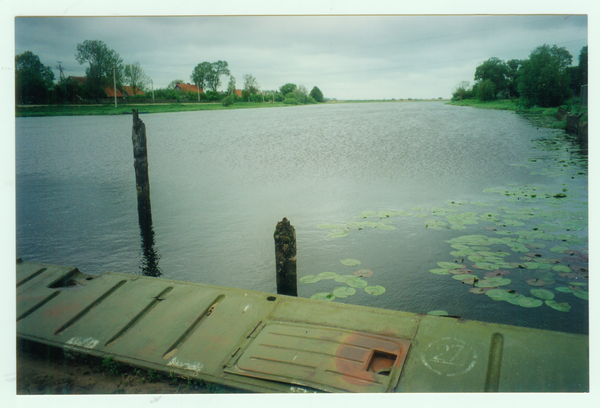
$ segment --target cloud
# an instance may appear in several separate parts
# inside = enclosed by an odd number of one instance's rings
[[[17,53],[29,50],[38,55],[44,64],[54,67],[60,60],[67,75],[83,75],[86,69],[75,61],[77,43],[94,39],[101,40],[120,54],[125,63],[139,62],[156,87],[163,87],[176,78],[188,81],[194,67],[204,61],[226,60],[239,88],[244,74],[252,74],[258,79],[262,89],[276,89],[289,82],[305,85],[309,89],[316,84],[327,96],[341,99],[412,98],[448,97],[456,84],[464,80],[471,81],[476,67],[491,56],[503,59],[526,58],[535,47],[547,43],[567,47],[576,61],[581,47],[587,44],[587,16],[525,15],[521,16],[383,16],[191,17],[68,17],[16,18],[15,47]]]

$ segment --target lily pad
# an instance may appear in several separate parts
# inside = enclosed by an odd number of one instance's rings
[[[456,280],[463,281],[464,279],[468,279],[477,278],[475,275],[469,274],[460,274],[456,275],[453,275],[452,278]]]
[[[587,291],[580,291],[572,293],[577,297],[585,300],[589,300],[589,296]]]
[[[378,286],[368,286],[364,288],[365,292],[371,295],[376,296],[383,294],[386,290],[383,286]]]
[[[373,271],[372,271],[368,269],[362,269],[355,272],[353,274],[359,277],[369,277],[373,275]]]
[[[350,286],[356,288],[364,288],[368,285],[367,281],[366,281],[356,276],[352,278],[347,280],[345,283]]]
[[[518,301],[518,305],[524,307],[530,308],[534,307],[538,307],[542,305],[543,304],[542,300],[523,296],[520,296]]]
[[[558,246],[550,249],[552,252],[559,253],[565,253],[563,252],[569,249],[569,248],[562,246]]]
[[[332,238],[339,238],[344,237],[348,235],[349,230],[342,230],[338,231],[332,232],[327,235],[327,237]]]
[[[447,316],[449,315],[447,311],[441,310],[432,310],[434,311],[430,311],[426,314],[430,315],[441,316]]]
[[[333,290],[333,295],[338,298],[346,298],[346,297],[354,295],[356,293],[356,289],[355,289],[351,287],[338,287]]]
[[[555,265],[551,268],[554,270],[558,272],[569,273],[573,272],[571,271],[573,270],[569,267],[565,265]]]
[[[446,269],[440,268],[434,268],[436,269],[432,269],[428,272],[434,273],[432,274],[443,275],[449,275],[450,273],[450,271]],[[455,271],[457,270],[452,270]]]
[[[535,278],[537,279],[529,279],[526,281],[529,285],[534,286],[543,286],[547,283],[543,280],[539,279]]]
[[[320,276],[316,275],[308,275],[299,279],[300,282],[303,283],[314,283],[320,281],[322,278]]]
[[[335,299],[335,295],[334,295],[331,293],[318,293],[312,296],[311,295],[311,299],[318,300],[332,301]]]
[[[488,279],[481,280],[475,283],[475,286],[479,288],[492,288],[507,285],[511,283],[511,279],[501,278],[486,278]]]
[[[473,275],[469,275],[469,277],[464,279],[462,279],[462,281],[464,284],[473,285],[478,281],[478,278],[477,277]]]
[[[345,259],[340,261],[343,265],[348,266],[356,266],[361,264],[361,262],[357,260],[353,259]]]
[[[531,289],[530,291],[532,295],[538,298],[546,300],[551,300],[555,297],[554,293],[548,290],[544,289]]]
[[[448,262],[437,262],[437,264],[440,268],[447,269],[453,269],[464,268],[464,265],[456,263]]]
[[[354,275],[343,275],[336,277],[334,280],[337,282],[342,283],[346,283],[348,280],[356,278],[356,276]]]
[[[547,306],[548,306],[554,309],[562,312],[566,312],[570,311],[571,307],[568,303],[557,303],[556,301],[552,300],[546,300],[545,302]]]
[[[484,294],[491,289],[485,288],[479,288],[476,287],[469,289],[469,292],[475,294]]]
[[[317,277],[319,277],[322,279],[328,280],[329,279],[334,279],[338,277],[339,275],[339,274],[332,272],[322,272],[317,275]]]

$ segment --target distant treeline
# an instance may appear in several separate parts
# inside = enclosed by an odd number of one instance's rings
[[[483,101],[489,101],[497,99],[518,99],[521,105],[526,108],[534,106],[545,107],[557,107],[563,104],[570,98],[579,96],[582,86],[588,83],[587,45],[581,49],[578,59],[578,65],[572,65],[573,57],[564,47],[543,45],[534,49],[530,54],[528,59],[523,60],[513,59],[505,62],[495,57],[489,59],[476,68],[474,76],[475,83],[471,86],[468,81],[462,81],[453,89],[452,100],[475,99]]]
[[[79,64],[87,64],[84,77],[65,76],[59,62],[59,77],[57,81],[51,68],[42,64],[38,56],[28,50],[15,56],[15,81],[16,103],[21,105],[30,104],[52,104],[98,102],[106,98],[113,98],[115,85],[117,90],[117,97],[132,101],[153,99],[170,100],[178,102],[192,101],[234,103],[239,100],[250,102],[266,102],[275,101],[290,104],[323,103],[325,99],[319,87],[314,86],[310,92],[302,85],[288,83],[273,91],[261,91],[257,79],[249,74],[244,75],[244,87],[240,91],[236,87],[236,79],[230,74],[227,61],[202,62],[193,69],[190,78],[194,90],[190,90],[189,84],[182,80],[174,80],[165,88],[154,90],[152,80],[146,75],[139,62],[125,65],[117,52],[109,48],[104,42],[97,40],[86,40],[78,45],[75,57]],[[218,92],[222,77],[229,77],[226,91]]]

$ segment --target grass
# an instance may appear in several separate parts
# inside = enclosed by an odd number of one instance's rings
[[[183,112],[209,110],[240,109],[280,107],[286,106],[280,102],[271,103],[245,102],[238,102],[233,105],[226,107],[219,103],[187,103],[183,104],[179,103],[165,104],[120,104],[115,109],[114,105],[54,105],[16,106],[16,117],[64,116],[106,115],[115,115],[130,114],[132,109],[138,109],[140,112],[153,113]]]

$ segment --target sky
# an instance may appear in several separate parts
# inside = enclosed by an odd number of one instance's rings
[[[262,90],[275,90],[287,83],[305,86],[309,92],[316,85],[326,97],[343,100],[362,99],[408,99],[449,98],[460,81],[474,82],[475,68],[493,56],[505,61],[512,59],[526,59],[536,47],[545,44],[563,46],[572,54],[575,66],[582,47],[588,44],[588,17],[584,15],[552,14],[527,14],[523,15],[463,15],[295,16],[211,16],[105,17],[15,17],[15,55],[28,50],[39,56],[42,63],[52,68],[58,79],[58,60],[66,76],[84,76],[87,63],[80,65],[75,58],[78,44],[88,40],[100,40],[120,55],[126,65],[137,61],[151,80],[155,89],[164,88],[176,78],[191,83],[190,76],[197,63],[226,61],[239,89],[244,87],[243,75],[250,74],[256,78]],[[228,77],[221,77],[221,90],[227,86]]]

